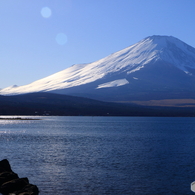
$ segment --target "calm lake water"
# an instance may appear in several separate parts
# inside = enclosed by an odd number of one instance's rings
[[[127,195],[170,195],[174,194],[181,195],[195,194],[190,189],[191,182],[195,181],[195,118],[138,117],[34,117],[43,119],[41,120],[22,121],[0,120],[0,160],[6,158],[9,160],[14,172],[18,173],[19,177],[28,177],[30,182],[37,185],[40,191],[40,195]]]

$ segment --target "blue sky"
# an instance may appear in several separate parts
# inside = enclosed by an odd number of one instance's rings
[[[40,0],[16,0],[2,0],[0,3],[0,65],[1,69],[0,74],[0,88],[8,87],[15,84],[20,85],[25,85],[67,68],[74,64],[85,63],[89,63],[100,59],[110,54],[125,48],[135,43],[148,36],[155,35],[169,35],[174,36],[194,47],[195,47],[195,10],[195,0]]]

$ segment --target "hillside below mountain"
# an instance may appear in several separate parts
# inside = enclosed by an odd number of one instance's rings
[[[49,93],[31,93],[19,95],[7,96],[0,96],[0,115],[14,115],[18,116],[23,115],[27,116],[33,115],[33,116],[37,115],[42,116],[42,115],[72,116],[195,116],[195,110],[190,107],[183,107],[181,103],[181,107],[168,107],[140,106],[133,104],[129,104],[105,102],[98,101],[86,98],[82,98],[78,97],[65,95]]]

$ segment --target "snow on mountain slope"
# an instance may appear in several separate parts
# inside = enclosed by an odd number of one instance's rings
[[[128,84],[130,83],[125,79],[120,79],[118,80],[113,81],[106,83],[104,83],[100,85],[98,85],[97,89],[100,88],[101,88],[116,87]]]
[[[129,75],[134,72],[138,71],[146,66],[152,61],[162,60],[171,64],[188,74],[191,74],[189,69],[195,69],[195,49],[188,45],[178,39],[171,36],[152,36],[146,38],[135,44],[129,47],[108,56],[95,62],[87,64],[77,64],[70,67],[64,70],[39,80],[27,85],[17,87],[15,86],[10,87],[0,90],[0,94],[5,95],[9,95],[27,93],[45,91],[51,91],[70,88],[87,84],[91,83],[95,81],[100,81],[95,88],[97,90],[105,86],[110,87],[116,86],[120,87],[121,80],[124,85],[130,83],[124,77],[110,80],[110,81],[105,83],[101,83],[101,79],[106,77],[107,75],[122,74]]]

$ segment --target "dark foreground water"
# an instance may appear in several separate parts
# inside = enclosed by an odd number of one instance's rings
[[[30,183],[38,185],[40,191],[40,195],[127,195],[166,195],[179,194],[183,195],[194,194],[190,189],[191,182],[195,181],[195,118],[174,118],[142,117],[39,117],[44,120],[30,121],[18,121],[0,120],[0,160],[6,158],[9,160],[13,170],[21,177],[29,177]]]

